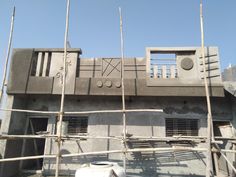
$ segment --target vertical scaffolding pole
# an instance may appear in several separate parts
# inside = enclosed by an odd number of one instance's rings
[[[123,141],[124,147],[126,150],[126,122],[125,105],[125,100],[124,83],[124,47],[123,32],[123,28],[122,13],[121,9],[119,6],[120,22],[120,30],[121,50],[121,78],[122,94],[122,108],[123,112],[122,116],[123,120]],[[126,151],[124,151],[123,162],[123,166],[126,174]]]
[[[212,136],[214,141],[214,137],[212,131],[212,115],[210,98],[209,93],[209,89],[206,74],[206,66],[205,61],[206,63],[205,56],[204,38],[204,34],[203,17],[203,5],[202,0],[200,2],[200,16],[201,34],[201,53],[203,61],[204,82],[206,97],[208,114],[207,115],[207,160],[206,173],[206,177],[214,176],[213,175],[213,173],[212,160],[211,148]]]
[[[66,76],[67,52],[67,41],[68,35],[69,19],[70,1],[71,0],[67,0],[66,20],[65,34],[64,39],[64,51],[63,66],[63,70],[62,87],[61,100],[59,117],[57,128],[57,147],[58,149],[56,159],[56,170],[55,177],[58,177],[59,175],[59,171],[61,156],[60,151],[61,147],[62,135],[62,123],[64,111],[64,104],[65,94]]]
[[[5,83],[6,79],[7,69],[9,61],[10,52],[12,43],[12,39],[14,27],[15,15],[15,6],[14,6],[11,19],[11,23],[10,32],[8,44],[7,53],[5,61],[4,70],[2,83],[1,87],[0,96],[0,103],[1,101],[4,90]]]

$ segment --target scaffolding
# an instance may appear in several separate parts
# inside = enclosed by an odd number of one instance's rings
[[[123,154],[123,166],[126,172],[127,155],[128,153],[139,152],[143,152],[180,151],[178,150],[185,151],[207,152],[206,177],[214,176],[212,160],[212,153],[215,163],[216,175],[218,176],[217,158],[215,154],[220,153],[224,158],[236,174],[236,170],[234,166],[227,158],[224,153],[236,153],[235,150],[220,149],[218,145],[219,141],[224,139],[229,140],[229,138],[215,137],[213,131],[213,127],[210,96],[209,91],[210,86],[206,76],[204,40],[203,12],[202,1],[200,3],[200,13],[201,35],[201,53],[203,60],[204,83],[206,96],[207,108],[208,112],[207,117],[207,136],[202,137],[184,136],[163,137],[145,136],[137,136],[127,137],[126,118],[126,113],[135,112],[154,112],[158,113],[164,111],[160,109],[126,109],[125,100],[124,70],[124,50],[123,27],[121,7],[119,8],[120,22],[120,32],[121,64],[121,70],[122,109],[113,110],[81,111],[70,112],[64,111],[65,86],[67,67],[67,50],[68,34],[69,22],[70,0],[67,0],[65,32],[64,41],[63,77],[61,94],[60,111],[41,111],[18,109],[14,109],[0,108],[0,111],[18,112],[53,115],[58,117],[56,134],[38,135],[0,135],[0,140],[29,139],[51,139],[57,142],[57,154],[49,154],[30,156],[0,159],[0,162],[21,161],[25,160],[46,158],[51,159],[56,159],[56,166],[55,177],[58,177],[60,173],[60,167],[61,159],[65,157],[71,157],[92,155],[109,154],[119,153]],[[117,113],[122,113],[123,125],[122,136],[100,136],[78,135],[62,135],[62,122],[64,116],[69,115],[97,114],[110,113],[110,114]],[[106,139],[118,141],[122,143],[123,149],[92,152],[85,152],[70,154],[61,154],[62,141],[69,140],[78,140],[81,139]],[[127,142],[133,140],[131,139],[146,140],[170,141],[172,140],[180,142],[189,141],[207,141],[207,148],[187,147],[183,147],[173,146],[169,148],[166,147],[162,148],[128,148]],[[15,6],[12,15],[10,34],[7,54],[1,91],[1,97],[4,90],[6,75],[12,40],[15,12]],[[231,138],[231,140],[236,140],[235,138]]]

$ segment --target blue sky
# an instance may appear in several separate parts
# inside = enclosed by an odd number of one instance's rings
[[[200,38],[199,0],[71,0],[71,8],[69,34],[69,39],[71,47],[82,48],[83,53],[82,57],[103,57],[120,56],[119,16],[118,7],[121,6],[123,13],[125,45],[125,56],[130,57],[136,56],[139,57],[145,56],[145,47],[155,46],[157,47],[180,46],[200,46],[201,43]],[[11,13],[14,5],[16,6],[16,15],[13,42],[13,48],[58,48],[63,47],[65,24],[66,0],[0,0],[0,72],[3,73],[2,68],[5,58],[9,33]],[[220,50],[221,62],[221,68],[223,69],[227,67],[229,63],[235,64],[236,38],[236,0],[230,0],[224,1],[220,0],[204,0],[205,34],[205,43],[209,46],[218,46]]]

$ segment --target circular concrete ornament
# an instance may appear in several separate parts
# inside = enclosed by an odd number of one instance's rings
[[[103,85],[103,82],[101,81],[97,81],[97,85],[100,89]]]
[[[193,68],[194,64],[192,59],[190,58],[184,58],[181,62],[181,68],[185,70],[191,70]]]
[[[121,85],[120,81],[117,81],[115,84],[116,87],[119,88],[121,87]]]
[[[109,80],[108,79],[105,83],[105,84],[107,87],[111,87],[112,86],[112,82]]]

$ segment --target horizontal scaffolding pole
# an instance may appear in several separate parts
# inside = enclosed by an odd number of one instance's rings
[[[163,109],[128,109],[124,110],[108,110],[88,111],[72,112],[65,112],[65,114],[90,114],[105,113],[122,113],[126,112],[124,113],[135,112],[163,112]]]
[[[78,153],[70,154],[62,154],[61,157],[63,158],[70,157],[83,156],[94,155],[105,154],[122,153],[142,152],[150,152],[157,151],[155,152],[168,151],[198,151],[203,152],[207,150],[206,148],[199,148],[181,147],[174,147],[172,148],[138,148],[134,149],[118,150],[103,151],[93,152]],[[10,158],[0,159],[0,162],[17,161],[24,160],[28,160],[46,158],[56,158],[56,154],[52,154],[54,155],[44,155],[32,156],[20,157]]]
[[[53,138],[57,139],[57,135],[50,135],[46,134],[48,135],[0,135],[0,140],[2,139],[6,139],[10,140],[15,139],[42,139],[49,138],[53,139]],[[67,136],[67,135],[65,136],[63,135],[61,136],[63,140],[74,139],[106,139],[119,140],[119,141],[123,139],[118,137],[112,136],[107,136],[109,137],[101,136],[94,136],[78,135],[71,135]]]
[[[61,157],[64,158],[69,157],[84,156],[93,155],[106,154],[119,153],[123,153],[142,152],[154,152],[173,151],[193,151],[204,152],[208,150],[205,148],[200,148],[182,147],[173,147],[171,148],[139,148],[123,150],[113,150],[107,151],[89,152],[82,153],[66,154],[62,154]],[[20,157],[8,158],[0,159],[0,162],[19,161],[22,160],[28,160],[46,158],[52,158],[50,159],[56,158],[56,154],[52,154],[54,155],[44,155],[32,156]],[[216,150],[212,150],[212,152],[219,152],[232,153],[236,153],[236,150],[232,150],[222,149],[220,151]]]
[[[206,137],[188,136],[180,136],[166,137],[142,136],[132,136],[126,138],[126,141],[136,141],[134,140],[141,141],[187,141],[202,142],[206,140]],[[2,134],[1,136],[0,134],[0,140],[5,140],[24,139],[47,139],[45,138],[52,139],[57,139],[57,135],[48,134],[30,135],[6,135]],[[116,140],[120,141],[123,140],[123,136],[98,136],[80,135],[62,135],[62,139],[64,140],[77,139],[107,139]],[[214,138],[217,140],[235,140],[235,138],[217,137]],[[222,143],[219,141],[213,141],[213,143]]]
[[[188,141],[201,140],[206,140],[202,138],[197,138],[177,137],[149,137],[137,136],[133,136],[131,137],[127,137],[127,141],[138,140],[145,140],[164,141],[178,140],[185,141],[190,140]],[[48,134],[45,134],[41,135],[0,135],[0,139],[35,139],[53,138],[57,138],[57,135]],[[123,136],[98,136],[80,135],[62,135],[63,140],[64,139],[68,139],[72,138],[72,139],[76,138],[91,139],[113,139],[122,140]]]
[[[127,112],[125,113],[132,112],[163,112],[163,109],[130,109],[124,110],[121,109],[117,110],[104,110],[90,111],[86,111],[70,112],[64,112],[64,115],[77,115],[90,114],[107,113],[122,113]],[[32,110],[16,109],[12,109],[0,108],[0,111],[18,112],[29,113],[47,114],[54,114],[56,115],[61,113],[58,111],[40,111]]]
[[[56,155],[39,155],[37,156],[30,156],[22,157],[8,158],[0,159],[0,162],[7,162],[14,161],[29,160],[37,159],[48,158],[56,158]]]
[[[59,111],[42,111],[30,110],[18,109],[14,109],[0,108],[0,111],[17,112],[30,113],[48,114],[59,114]]]

